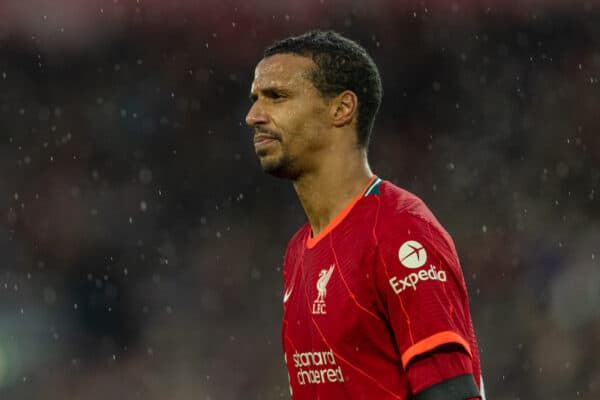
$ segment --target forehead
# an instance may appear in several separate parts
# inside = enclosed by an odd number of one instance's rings
[[[256,65],[254,79],[252,86],[253,91],[266,87],[283,86],[289,87],[305,84],[308,80],[309,74],[316,66],[312,59],[302,56],[291,54],[277,54],[263,59]]]

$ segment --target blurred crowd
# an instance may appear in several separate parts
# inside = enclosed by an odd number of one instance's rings
[[[468,285],[489,399],[600,399],[600,178],[600,5],[592,1],[552,2],[416,2],[328,0],[283,2],[96,0],[28,1],[0,3],[0,212],[0,399],[271,399],[290,398],[281,349],[282,280],[281,265],[286,242],[306,218],[289,183],[263,175],[255,158],[250,131],[244,124],[253,70],[265,47],[277,39],[316,28],[336,30],[366,46],[381,70],[385,95],[369,152],[374,172],[423,198],[454,238]]]

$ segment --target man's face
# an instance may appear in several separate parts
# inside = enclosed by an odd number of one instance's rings
[[[328,102],[319,92],[309,79],[309,73],[317,67],[310,58],[289,54],[277,54],[261,60],[257,65],[251,89],[252,105],[246,117],[246,123],[254,129],[254,140],[255,150],[264,171],[276,176],[292,179],[296,179],[302,174],[318,166],[318,159],[327,144],[326,130],[328,121]]]

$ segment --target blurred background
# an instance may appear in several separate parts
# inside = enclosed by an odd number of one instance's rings
[[[177,0],[5,0],[0,3],[0,389],[1,399],[289,399],[288,384],[281,349],[282,284],[281,267],[286,242],[306,219],[290,183],[262,175],[244,119],[254,67],[265,48],[275,40],[315,28],[338,30],[365,46],[381,69],[385,94],[369,154],[374,172],[422,197],[455,239],[468,285],[489,399],[599,399],[600,393],[600,3],[594,1],[403,1],[297,0],[291,1]]]

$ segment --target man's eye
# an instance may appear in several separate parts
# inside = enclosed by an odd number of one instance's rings
[[[285,98],[287,97],[283,94],[279,92],[272,92],[267,95],[273,100],[280,100]]]

